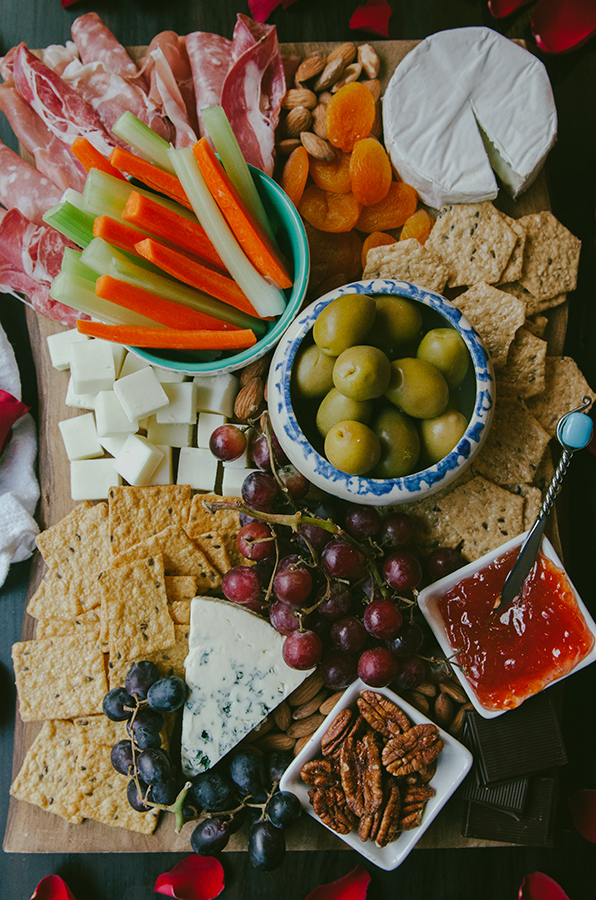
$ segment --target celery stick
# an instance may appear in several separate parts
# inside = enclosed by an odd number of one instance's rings
[[[61,273],[53,280],[50,290],[50,298],[108,324],[122,324],[155,326],[160,324],[153,320],[112,303],[96,296],[94,290],[90,290],[88,281],[75,275]]]
[[[82,210],[84,209],[84,202],[83,193],[76,190],[72,188],[66,188],[61,198],[62,202],[69,202],[75,207]]]
[[[178,303],[242,328],[251,328],[257,336],[263,335],[267,329],[268,324],[206,294],[162,275],[156,275],[147,272],[130,262],[114,258],[107,273],[117,279],[128,282],[163,298]]]
[[[81,260],[82,252],[66,246],[64,250],[60,272],[70,275],[85,279],[89,282],[90,289],[94,291],[97,278],[97,273],[86,265]]]
[[[93,228],[94,216],[87,212],[77,208],[67,201],[62,201],[43,214],[43,221],[54,228],[82,248],[86,247],[93,238]]]
[[[130,111],[125,111],[117,120],[112,127],[112,132],[136,149],[151,162],[171,173],[176,174],[167,155],[167,151],[170,146],[164,139],[159,136],[148,126],[140,120]]]
[[[94,238],[84,250],[80,261],[98,275],[108,274],[112,259],[117,259],[123,261],[129,261],[150,273],[161,274],[161,270],[151,262],[126,251],[117,249],[101,238]]]
[[[227,174],[244,201],[256,216],[271,238],[275,240],[275,236],[262,202],[247,164],[225,112],[221,106],[214,106],[201,109],[201,116]]]
[[[196,217],[190,210],[159,194],[143,189],[96,169],[91,169],[88,173],[83,194],[84,209],[95,216],[106,214],[122,222],[121,214],[132,191],[137,192],[184,217],[193,222],[197,221]]]
[[[169,154],[179,179],[200,222],[228,270],[261,317],[280,316],[285,308],[285,297],[281,290],[263,278],[248,259],[238,243],[210,192],[197,163],[191,148],[169,149]]]

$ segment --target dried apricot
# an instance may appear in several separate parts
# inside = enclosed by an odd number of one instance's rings
[[[351,281],[360,279],[362,274],[361,258],[362,240],[354,229],[345,233],[331,233],[318,230],[305,221],[305,227],[310,249],[310,263],[309,294],[319,296],[326,291]]]
[[[416,238],[422,245],[426,242],[434,223],[434,221],[428,212],[423,209],[419,209],[407,219],[403,226],[400,236],[400,240],[406,240],[412,238]]]
[[[416,191],[413,187],[403,182],[392,181],[389,191],[383,200],[371,206],[363,207],[356,226],[358,230],[367,233],[380,230],[385,231],[401,227],[405,222],[416,210],[418,199]]]
[[[388,245],[395,243],[397,239],[387,233],[379,231],[376,231],[369,234],[365,239],[362,246],[362,268],[364,269],[366,265],[366,257],[369,251],[370,250],[376,247]]]
[[[338,193],[348,193],[351,189],[350,166],[350,156],[340,150],[336,149],[334,161],[326,162],[310,157],[309,163],[311,176],[316,185],[323,190],[326,190]]]
[[[304,146],[298,146],[289,156],[284,166],[281,179],[281,184],[282,188],[296,207],[298,207],[305,187],[309,172],[309,159],[308,154]]]
[[[375,102],[371,94],[364,85],[356,81],[345,85],[338,90],[328,102],[325,118],[325,126],[328,139],[333,145],[347,152],[352,150],[356,141],[368,136],[375,122]]]
[[[351,177],[352,191],[357,200],[364,206],[371,206],[383,200],[389,191],[392,179],[392,170],[388,155],[380,142],[371,136],[356,142],[350,156],[349,172]]]
[[[298,208],[301,215],[312,225],[322,231],[337,233],[350,231],[356,224],[360,216],[361,206],[351,192],[341,194],[323,190],[315,184],[310,184],[305,188]]]

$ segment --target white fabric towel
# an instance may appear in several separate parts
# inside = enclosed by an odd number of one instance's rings
[[[0,465],[0,588],[4,583],[11,562],[19,562],[30,557],[35,547],[35,537],[40,531],[33,517],[40,491],[35,468],[37,449],[36,427],[31,415],[27,413],[14,424],[12,438]],[[13,349],[0,325],[0,388],[21,400],[21,386],[19,373]]]

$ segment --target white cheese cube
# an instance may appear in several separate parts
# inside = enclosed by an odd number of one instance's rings
[[[155,416],[150,416],[147,426],[147,438],[153,443],[157,445],[166,444],[172,447],[181,448],[189,447],[192,445],[193,431],[193,426],[184,423],[174,424],[163,424],[157,423]]]
[[[240,496],[242,484],[247,475],[255,469],[249,468],[237,468],[226,466],[223,469],[223,475],[222,492],[223,496]]]
[[[137,486],[148,484],[157,467],[163,458],[163,454],[158,448],[145,438],[139,435],[132,434],[127,437],[121,450],[115,458],[114,465],[117,472],[131,485]]]
[[[210,437],[214,430],[222,425],[227,421],[225,416],[218,414],[201,412],[198,417],[197,440],[197,444],[199,448],[209,448]]]
[[[134,433],[138,430],[139,424],[137,419],[130,420],[124,410],[114,390],[110,391],[99,391],[95,399],[95,411],[98,437],[103,438]]]
[[[69,461],[100,457],[104,454],[98,439],[94,416],[91,412],[83,415],[61,421],[58,424],[62,437]]]
[[[168,398],[169,405],[156,413],[156,421],[160,424],[172,424],[179,423],[194,424],[196,420],[196,405],[197,389],[195,384],[191,382],[170,383],[162,382],[162,387]]]
[[[128,352],[125,358],[121,368],[119,377],[122,378],[127,376],[144,368],[151,368],[150,364],[146,361],[132,352]]]
[[[85,343],[75,343],[71,345],[71,374],[75,393],[96,393],[102,390],[107,390],[111,389],[115,379],[115,369],[113,353],[109,342],[95,339]]]
[[[113,342],[109,342],[113,353],[115,370],[115,379],[119,378],[122,367],[127,354],[126,346]]]
[[[46,338],[52,366],[57,369],[62,371],[70,368],[70,355],[72,343],[90,341],[89,335],[80,334],[76,328],[49,335]]]
[[[157,377],[160,383],[179,383],[185,381],[185,376],[183,373],[170,370],[169,369],[157,366],[152,366]]]
[[[107,499],[110,488],[121,484],[121,479],[114,466],[114,459],[110,458],[102,459],[77,460],[70,463],[71,485],[71,496],[74,501]]]
[[[93,410],[95,404],[96,392],[83,394],[75,392],[73,384],[72,375],[69,380],[65,402],[66,405],[73,408]]]
[[[209,450],[192,447],[185,447],[180,450],[177,475],[177,484],[188,484],[195,489],[210,492],[214,491],[217,469],[217,461]]]
[[[173,470],[172,447],[165,445],[159,445],[158,449],[162,452],[163,456],[148,483],[152,485],[156,485],[173,484]]]
[[[131,422],[155,413],[160,409],[168,405],[168,398],[151,367],[146,367],[119,379],[114,384],[114,390],[126,414]]]
[[[100,437],[99,442],[106,452],[107,451],[112,457],[116,457],[121,450],[127,438],[128,434],[124,433],[111,437]]]
[[[239,379],[230,373],[211,376],[195,375],[193,380],[197,387],[197,410],[206,412],[219,413],[229,418],[233,415],[234,402],[239,389]]]

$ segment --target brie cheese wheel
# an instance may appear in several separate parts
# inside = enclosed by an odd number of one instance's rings
[[[192,776],[211,768],[293,691],[313,670],[299,671],[288,667],[282,656],[283,637],[264,619],[238,604],[216,599],[197,597],[191,601],[191,616],[189,638],[189,653],[185,663],[189,695],[183,711],[181,761],[185,775]]]
[[[498,188],[493,169],[514,198],[527,188],[535,178],[556,138],[557,116],[551,86],[544,65],[527,51],[491,29],[484,27],[470,27],[439,32],[424,40],[413,49],[396,68],[383,98],[384,140],[393,164],[402,179],[416,188],[423,202],[436,209],[451,203],[471,203],[496,198]]]

